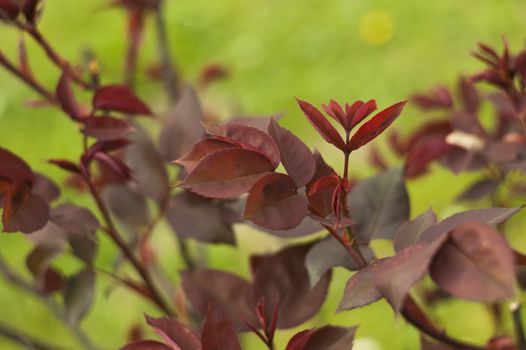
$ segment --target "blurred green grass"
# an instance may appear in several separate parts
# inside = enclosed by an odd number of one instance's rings
[[[347,101],[376,98],[381,107],[405,98],[413,92],[441,82],[453,87],[458,73],[470,73],[481,66],[467,54],[479,40],[500,46],[500,34],[506,35],[513,48],[521,45],[524,38],[524,18],[526,3],[520,0],[439,1],[339,0],[253,0],[167,0],[166,14],[173,54],[185,79],[195,80],[203,66],[209,63],[221,63],[229,70],[229,78],[216,84],[203,96],[206,108],[226,118],[232,115],[284,113],[283,124],[298,133],[313,147],[320,149],[334,165],[341,162],[322,142],[298,111],[293,98],[297,96],[319,104],[331,98]],[[22,155],[34,168],[61,180],[64,174],[45,163],[46,159],[60,157],[74,159],[80,150],[80,140],[74,124],[52,109],[27,109],[22,104],[36,96],[4,71],[0,71],[0,145]],[[69,59],[79,63],[83,49],[91,48],[100,60],[103,71],[103,83],[120,81],[125,46],[123,13],[106,7],[108,0],[47,1],[41,27],[53,44]],[[331,288],[330,297],[321,313],[309,325],[332,323],[351,325],[359,323],[357,350],[391,349],[418,349],[418,334],[381,302],[355,311],[334,315],[335,307],[349,273],[337,270]],[[97,343],[113,350],[123,343],[129,326],[135,322],[142,323],[142,312],[157,313],[151,307],[125,290],[118,289],[108,297],[102,294],[111,281],[101,275],[95,307],[82,325]],[[0,284],[0,318],[42,339],[67,343],[73,350],[77,346],[62,326],[36,301],[6,286],[2,280]],[[432,205],[441,216],[463,207],[451,206],[452,200],[473,175],[464,175],[459,178],[437,168],[434,176],[409,183],[413,216]],[[240,250],[224,247],[209,248],[209,265],[248,275],[246,261],[250,252],[275,249],[286,242],[240,226],[238,232]],[[456,302],[441,307],[435,316],[454,334],[467,340],[482,341],[494,326],[480,304]],[[1,235],[0,250],[17,269],[25,272],[24,257],[30,248],[21,235]],[[167,230],[161,229],[156,238],[164,266],[174,281],[181,266],[177,251]],[[48,63],[35,45],[29,45],[32,66],[48,87],[53,88],[59,72]],[[161,109],[164,98],[161,88],[141,75],[137,83],[140,95]],[[425,119],[410,106],[395,125],[403,134]],[[150,31],[146,36],[140,60],[141,72],[156,59],[156,46]],[[0,25],[0,49],[15,53],[18,35],[13,30]],[[100,267],[110,267],[116,250],[102,237],[102,250],[96,262]],[[352,173],[359,175],[371,173],[365,162],[365,152],[358,152],[352,162]],[[65,198],[80,204],[90,205],[89,199],[65,192]],[[69,272],[77,266],[72,259],[63,258],[60,265]],[[11,343],[0,340],[1,349],[19,349]],[[291,331],[279,335],[281,349]],[[247,349],[261,348],[247,338]],[[513,239],[523,242],[518,231]]]

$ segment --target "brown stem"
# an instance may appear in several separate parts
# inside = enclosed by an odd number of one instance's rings
[[[118,232],[114,224],[108,209],[95,185],[87,175],[85,180],[94,199],[98,208],[102,215],[107,226],[107,234],[117,246],[141,277],[146,286],[149,290],[156,305],[168,315],[171,316],[175,316],[171,308],[165,301],[156,287],[148,271],[138,260],[122,238]]]
[[[341,236],[331,227],[327,225],[323,225],[328,231],[346,250],[350,256],[355,265],[360,269],[365,268],[363,267],[367,266],[367,262],[364,258],[359,251],[355,250],[350,243],[345,242]]]
[[[154,11],[156,35],[157,36],[159,57],[162,70],[162,76],[165,87],[170,103],[173,104],[178,100],[180,93],[179,84],[180,76],[174,68],[173,61],[170,52],[167,35],[166,26],[162,11],[162,1]]]
[[[25,74],[18,68],[0,51],[0,65],[7,69],[10,72],[17,77],[23,82],[29,86],[47,100],[55,105],[57,102],[55,96],[32,77]]]

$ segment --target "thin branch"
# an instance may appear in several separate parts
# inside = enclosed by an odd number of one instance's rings
[[[512,318],[513,322],[518,345],[520,350],[526,349],[526,337],[524,331],[524,326],[521,313],[522,306],[519,301],[515,301],[510,304],[510,310],[512,314]]]
[[[163,80],[170,104],[174,104],[178,100],[180,93],[180,89],[179,85],[180,79],[178,72],[175,70],[173,60],[170,53],[166,27],[162,11],[163,2],[161,1],[154,11],[154,16],[156,33],[158,44],[158,48]]]

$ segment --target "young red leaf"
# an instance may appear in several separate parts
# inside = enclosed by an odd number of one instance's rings
[[[96,117],[89,117],[82,120],[84,124],[84,128],[81,130],[83,134],[94,138],[101,141],[108,141],[120,139],[126,137],[130,132],[134,130],[126,121],[108,116],[100,116]]]
[[[458,297],[468,299],[486,301],[496,301],[514,297],[514,277],[515,273],[513,253],[504,237],[490,225],[473,221],[469,221],[458,226],[450,233],[448,241],[440,250],[433,261],[430,271],[432,278],[441,288]]]
[[[245,219],[250,220],[256,224],[274,230],[283,230],[295,228],[308,213],[308,207],[307,202],[303,196],[297,194],[296,186],[292,178],[284,174],[272,173],[261,178],[250,190],[247,200],[244,215]]]
[[[335,175],[331,175],[329,176],[323,176],[319,178],[312,184],[309,187],[307,195],[310,211],[319,217],[324,218],[334,212],[336,204],[335,202],[337,193],[339,192],[341,184],[341,179]]]
[[[195,144],[189,153],[178,159],[174,162],[183,166],[187,172],[191,172],[204,157],[216,151],[233,148],[239,147],[227,142],[214,139],[205,139]]]
[[[307,146],[296,136],[286,129],[282,127],[273,119],[271,119],[268,129],[270,135],[278,145],[280,152],[281,163],[282,163],[289,176],[294,180],[298,188],[305,186],[312,178],[315,172],[316,164],[313,155]]]
[[[241,350],[241,346],[238,339],[236,331],[232,323],[210,304],[207,313],[202,329],[201,340],[202,346],[202,350]]]
[[[337,101],[331,99],[331,100],[328,105],[322,104],[322,107],[326,113],[330,116],[341,125],[345,128],[346,128],[348,124],[346,119],[346,115],[341,106]]]
[[[109,85],[98,88],[93,98],[93,105],[94,109],[115,111],[125,113],[153,116],[153,114],[147,105],[141,100],[125,85]]]
[[[336,129],[332,125],[323,115],[320,111],[310,104],[308,102],[296,99],[299,106],[309,121],[313,126],[325,140],[329,143],[334,145],[341,150],[345,152],[345,143],[343,139]]]
[[[156,318],[145,315],[146,321],[164,340],[172,349],[177,349],[178,346],[182,350],[202,350],[200,339],[196,333],[188,327],[175,319],[166,317]]]
[[[64,112],[70,116],[74,120],[79,120],[84,117],[81,108],[76,100],[74,93],[71,86],[71,82],[72,78],[69,69],[65,69],[62,74],[59,80],[56,90],[56,97]]]
[[[271,162],[274,168],[278,166],[280,161],[280,151],[276,143],[269,135],[257,128],[234,122],[230,122],[219,126],[206,127],[206,132],[214,138],[226,142],[234,144],[246,149],[261,153],[263,155]]]
[[[374,99],[372,100],[367,101],[369,102],[364,103],[358,108],[354,114],[349,116],[351,118],[350,125],[348,130],[352,129],[358,124],[362,121],[373,112],[377,109],[376,101]]]
[[[235,197],[243,193],[248,192],[253,185],[262,177],[271,172],[274,168],[267,158],[259,153],[253,151],[242,149],[227,149],[214,152],[205,157],[201,161],[189,175],[180,183],[181,186],[191,191],[206,197],[217,198],[228,198]]]
[[[309,329],[300,332],[294,335],[290,340],[287,345],[285,350],[303,350],[311,337],[313,333],[313,330]]]
[[[81,174],[82,172],[79,166],[76,164],[70,161],[61,159],[50,159],[52,160],[48,160],[48,162],[57,166],[62,169],[75,174]]]
[[[349,152],[356,150],[371,141],[383,132],[386,128],[390,126],[401,113],[407,101],[402,101],[391,106],[378,113],[370,120],[360,127],[356,133],[350,139],[346,149]]]

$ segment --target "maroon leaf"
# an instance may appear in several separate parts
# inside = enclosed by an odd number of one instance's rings
[[[310,211],[319,217],[324,218],[335,211],[335,209],[338,194],[341,189],[341,182],[340,178],[334,175],[323,176],[316,180],[309,188],[307,195]]]
[[[25,0],[22,10],[27,21],[32,24],[35,24],[37,17],[39,13],[39,9],[38,9],[41,2],[40,0]]]
[[[307,320],[318,312],[326,296],[331,275],[328,273],[311,289],[308,272],[305,266],[305,258],[312,245],[308,244],[288,247],[272,255],[254,257],[259,261],[254,270],[254,295],[257,301],[263,299],[271,306],[276,300],[276,296],[279,296],[280,304],[278,323],[278,328],[282,329],[295,327]],[[272,310],[267,309],[267,314],[271,314]]]
[[[200,241],[212,243],[223,243],[235,245],[235,238],[231,222],[226,218],[227,210],[223,204],[206,198],[201,197],[186,191],[183,191],[171,199],[165,214],[168,222],[179,237],[192,238]]]
[[[423,233],[426,230],[433,225],[437,223],[437,219],[436,215],[430,207],[427,211],[421,214],[413,220],[404,222],[398,229],[395,235],[394,240],[394,246],[396,251],[398,252],[408,247],[418,241],[418,239]]]
[[[341,125],[345,128],[347,127],[346,113],[344,111],[341,105],[336,101],[332,99],[331,100],[328,105],[322,104],[322,107],[326,113],[330,116]]]
[[[453,100],[447,88],[442,86],[438,86],[430,92],[426,94],[417,94],[412,97],[412,102],[416,104],[419,107],[424,110],[435,109],[447,109],[453,106]]]
[[[94,159],[96,159],[101,167],[105,170],[114,175],[116,180],[120,182],[124,182],[130,180],[132,177],[132,171],[120,158],[106,154],[101,152],[97,152],[94,156]]]
[[[203,325],[201,338],[202,348],[204,350],[241,350],[241,346],[237,337],[237,334],[232,323],[210,304],[207,313],[206,318]]]
[[[259,179],[273,170],[273,166],[268,159],[259,153],[243,149],[227,149],[214,152],[206,156],[184,180],[179,184],[183,187],[191,191],[206,197],[219,198],[224,198],[235,197],[249,190]]]
[[[290,340],[287,345],[285,350],[303,350],[311,337],[313,333],[313,330],[309,329],[300,332],[294,335]]]
[[[373,99],[361,105],[352,116],[352,119],[349,128],[349,130],[351,130],[373,112],[377,109],[376,101]]]
[[[142,101],[125,85],[109,85],[98,88],[93,97],[93,108],[101,110],[106,110],[132,114],[139,114],[152,116],[153,114],[147,105]]]
[[[266,133],[256,128],[238,123],[231,122],[220,126],[206,127],[206,132],[214,138],[226,142],[232,143],[246,149],[261,153],[263,155],[270,161],[275,169],[280,163],[280,151],[275,141]]]
[[[34,181],[32,191],[32,193],[37,195],[43,198],[46,202],[50,203],[56,199],[60,196],[60,189],[52,180],[45,176],[36,172],[34,175]]]
[[[303,350],[316,350],[320,349],[327,350],[348,350],[352,349],[353,340],[356,331],[355,327],[350,328],[331,326],[327,326],[315,329],[309,340]]]
[[[169,112],[162,128],[159,141],[161,153],[166,161],[170,162],[179,158],[190,150],[195,143],[202,139],[204,132],[203,128],[201,124],[204,120],[204,114],[199,101],[197,94],[190,86],[186,86],[181,95],[177,103]]]
[[[80,120],[84,117],[81,109],[76,99],[71,86],[71,82],[72,78],[69,69],[65,69],[60,78],[56,90],[56,96],[58,101],[64,112],[70,116],[74,120]]]
[[[289,176],[293,179],[297,187],[299,188],[306,185],[312,178],[315,172],[316,164],[313,155],[307,146],[296,136],[286,129],[281,127],[274,119],[271,119],[268,130],[270,135],[278,145],[280,152],[281,163],[282,163]]]
[[[360,127],[356,133],[352,136],[347,145],[346,150],[350,152],[359,148],[371,141],[383,132],[386,128],[390,126],[401,113],[407,101],[402,101],[391,106],[378,113],[370,120]]]
[[[120,348],[119,350],[175,350],[175,349],[169,346],[157,341],[151,340],[140,340],[128,344]]]
[[[299,106],[309,121],[313,126],[325,140],[329,143],[334,145],[338,148],[343,151],[345,150],[345,143],[343,139],[336,129],[332,125],[323,115],[322,113],[313,106],[307,102],[302,100],[296,99]]]
[[[411,147],[406,157],[404,168],[404,173],[406,177],[416,177],[425,174],[427,171],[431,162],[441,157],[451,149],[451,146],[446,143],[443,137],[431,137]]]
[[[202,316],[206,315],[209,304],[213,304],[220,311],[241,330],[246,330],[245,322],[255,323],[255,315],[253,311],[255,304],[252,294],[252,288],[248,281],[232,274],[222,271],[197,269],[192,271],[183,271],[181,274],[183,287],[186,295],[195,310]]]
[[[462,77],[459,80],[459,88],[460,94],[465,110],[472,113],[476,113],[478,111],[480,103],[480,97],[478,92],[473,83],[468,78]]]
[[[178,159],[174,162],[183,166],[187,172],[191,172],[204,157],[216,151],[233,148],[237,148],[237,146],[227,142],[222,141],[215,139],[205,139],[195,144],[189,153]]]
[[[182,350],[202,350],[201,343],[197,334],[185,325],[179,322],[175,319],[166,317],[158,318],[151,317],[146,315],[145,317],[147,322],[164,340],[172,348],[177,349],[178,346]]]
[[[4,203],[3,223],[5,232],[16,232],[31,233],[44,227],[48,220],[49,216],[49,204],[41,197],[34,194],[28,194],[22,199],[21,203],[17,203],[15,208],[11,210],[7,209]],[[4,198],[4,202],[10,201],[9,196],[5,195]]]
[[[8,18],[13,19],[15,19],[18,15],[20,11],[20,8],[18,4],[15,0],[0,0],[0,17],[1,17],[5,14]]]
[[[61,168],[62,169],[75,174],[81,174],[82,172],[79,166],[71,161],[59,159],[50,159],[52,160],[48,160],[48,162],[57,166]]]
[[[473,201],[481,199],[495,192],[501,182],[496,180],[490,179],[482,179],[477,181],[472,184],[463,192],[455,199],[458,201]]]
[[[21,184],[26,183],[31,183],[33,180],[33,173],[31,169],[26,162],[16,155],[9,151],[5,149],[0,147],[0,177],[7,179],[11,184],[12,186],[17,187]]]
[[[297,227],[303,219],[308,213],[308,207],[307,202],[304,197],[298,194],[295,184],[291,177],[283,174],[273,173],[262,177],[250,190],[247,200],[244,215],[245,219],[250,220],[256,224],[274,230],[285,230]]]
[[[126,137],[130,132],[134,130],[126,121],[108,116],[101,116],[99,117],[90,117],[83,119],[84,127],[81,131],[86,135],[97,139],[101,141],[107,141],[119,139]]]
[[[450,234],[447,242],[440,250],[434,260],[430,270],[431,276],[438,285],[449,293],[461,298],[486,301],[494,301],[514,297],[514,262],[513,253],[503,236],[490,225],[473,221],[469,221],[457,226]]]

